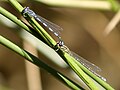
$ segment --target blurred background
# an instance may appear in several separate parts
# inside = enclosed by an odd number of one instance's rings
[[[120,26],[119,22],[120,16],[120,12],[118,11],[114,11],[111,9],[110,2],[107,2],[107,4],[102,3],[102,8],[98,8],[100,4],[101,3],[93,3],[91,4],[90,1],[85,3],[86,7],[84,5],[79,7],[79,5],[69,6],[70,4],[69,0],[64,1],[62,0],[57,0],[64,3],[63,5],[57,2],[54,0],[19,0],[20,3],[24,6],[28,6],[33,10],[39,15],[56,24],[62,27],[63,29],[64,30],[60,33],[64,41],[66,46],[68,46],[71,51],[73,51],[98,66],[102,69],[102,72],[100,72],[100,76],[101,75],[107,79],[107,83],[108,83],[114,88],[117,90],[120,90],[120,71],[119,73],[120,65],[120,30],[119,32]],[[51,75],[44,70],[43,69],[39,69],[35,66],[27,62],[23,58],[2,45],[0,45],[0,90],[57,90],[71,90],[63,84],[57,80]],[[65,74],[70,76],[73,80],[79,81],[73,72],[67,67],[65,63],[60,63],[63,61],[54,62],[52,59],[52,61],[47,58],[37,50],[34,44],[29,42],[32,36],[27,35],[29,33],[23,34],[23,30],[18,26],[7,19],[4,16],[0,15],[0,34],[17,44],[19,46],[29,51],[38,57],[40,57],[45,62],[51,66]],[[6,1],[0,1],[0,5],[13,14],[20,18],[24,18]],[[119,4],[119,0],[117,0],[118,5]],[[91,6],[95,6],[97,6],[92,8],[91,8]],[[68,5],[64,5],[66,3],[68,3]],[[71,1],[75,1],[77,0],[70,0]],[[55,38],[54,35],[50,34]],[[81,1],[82,0],[78,0],[77,1]],[[108,8],[106,8],[107,6],[108,4]],[[33,77],[33,80],[29,80],[32,79]]]

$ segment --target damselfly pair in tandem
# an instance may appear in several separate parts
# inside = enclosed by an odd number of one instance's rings
[[[61,34],[60,33],[63,29],[59,26],[53,23],[42,17],[38,15],[33,11],[30,9],[28,8],[30,7],[27,7],[22,11],[23,17],[26,13],[35,19],[42,24],[50,31],[57,37],[58,37],[59,41],[58,45],[59,45],[60,48],[65,48],[63,49],[62,50],[67,53],[74,58],[76,58],[74,59],[80,62],[80,63],[88,69],[94,74],[103,80],[105,81],[107,80],[96,72],[102,71],[101,70],[99,67],[92,63],[88,61],[82,57],[73,52],[69,50],[67,46],[65,46],[61,38]]]

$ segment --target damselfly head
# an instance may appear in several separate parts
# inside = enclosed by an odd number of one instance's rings
[[[64,43],[62,39],[60,37],[59,40],[57,44],[57,45],[61,47],[62,45],[63,47]]]
[[[25,7],[23,11],[22,10],[23,17],[24,15],[24,18],[26,13],[30,15],[31,17],[35,17],[37,15],[33,12],[35,11],[30,10],[29,7]]]

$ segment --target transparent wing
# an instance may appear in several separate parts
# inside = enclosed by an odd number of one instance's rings
[[[99,67],[92,63],[88,61],[82,57],[75,53],[71,51],[72,56],[84,66],[92,72],[95,73],[93,72],[98,72],[102,70],[99,68]]]
[[[60,46],[61,50],[62,50],[67,53],[69,54],[79,62],[88,69],[94,74],[103,80],[105,81],[107,80],[96,72],[98,72],[102,70],[97,66],[83,58],[75,53],[69,50],[69,48],[63,44],[63,45],[60,43],[57,44]]]
[[[77,54],[71,51],[72,56],[84,66],[90,70],[91,72],[100,78],[104,81],[106,81],[106,78],[103,77],[96,72],[102,71],[101,70],[99,67],[92,63],[83,58]]]
[[[60,33],[63,29],[59,26],[53,23],[42,17],[38,15],[33,11],[28,8],[30,7],[26,7],[23,11],[23,17],[25,13],[27,13],[31,16],[35,18],[35,19],[41,23],[46,27],[56,36],[60,38],[61,37],[60,34],[62,33]]]
[[[40,22],[52,32],[55,36],[60,37],[62,37],[60,35],[62,30],[63,30],[61,27],[53,23],[42,17],[38,15],[37,14],[34,18]]]

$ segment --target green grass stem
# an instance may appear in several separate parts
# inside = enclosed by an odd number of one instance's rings
[[[68,56],[66,52],[64,55],[64,59],[65,57],[67,62],[70,66],[75,72],[85,83],[90,89],[94,90],[98,90],[98,87],[94,84],[96,83],[92,82],[90,78],[83,72],[82,71],[79,66],[75,63],[74,62],[73,60],[75,60],[70,58],[72,58],[69,54]],[[33,26],[36,31],[37,29],[37,31],[44,39],[49,45],[50,46],[54,48],[54,47],[56,44],[54,40],[53,38],[52,40],[52,38],[39,24],[34,18],[31,18],[26,12],[25,16],[26,15],[25,17],[28,22]],[[14,7],[16,7],[13,2],[9,2],[12,4],[13,4]]]
[[[26,51],[22,49],[7,39],[0,35],[0,44],[4,45],[5,46],[11,50],[15,52],[23,57],[32,63],[38,66],[38,67],[42,68],[48,72],[59,80],[67,86],[74,90],[86,90],[84,89],[74,82],[68,78],[66,77],[61,73],[57,71],[43,62],[41,62],[43,61],[39,59],[33,55]]]
[[[84,82],[91,90],[99,90],[99,89],[91,79],[90,77],[91,77],[96,81],[102,86],[106,89],[111,90],[115,90],[105,82],[103,84],[103,81],[96,76],[87,69],[81,64],[76,63],[76,60],[71,56],[67,53],[63,51],[60,48],[57,52],[67,63],[75,72]],[[54,49],[54,48],[56,44],[56,43],[52,37],[40,26],[34,18],[32,18],[28,15],[26,15],[26,19],[28,20],[31,25],[32,27],[33,25],[34,30],[36,30],[38,37],[40,36],[45,42],[48,45]],[[13,20],[12,16],[7,16],[9,15],[7,11],[7,13],[4,13],[3,8],[0,7],[0,12],[5,16],[12,20],[12,21],[16,23],[20,26],[22,27],[24,26],[24,30],[25,29],[32,33],[34,31],[30,31],[32,30],[27,27],[29,26],[23,25],[21,25],[25,23],[23,23],[16,18],[15,20],[15,16]],[[21,13],[24,8],[15,0],[7,0]],[[25,53],[26,54],[22,53],[17,53],[21,55],[25,55],[29,58],[28,59],[32,60],[31,57],[28,56],[32,54],[28,54],[28,51],[27,54]],[[3,45],[5,45],[4,43]]]

